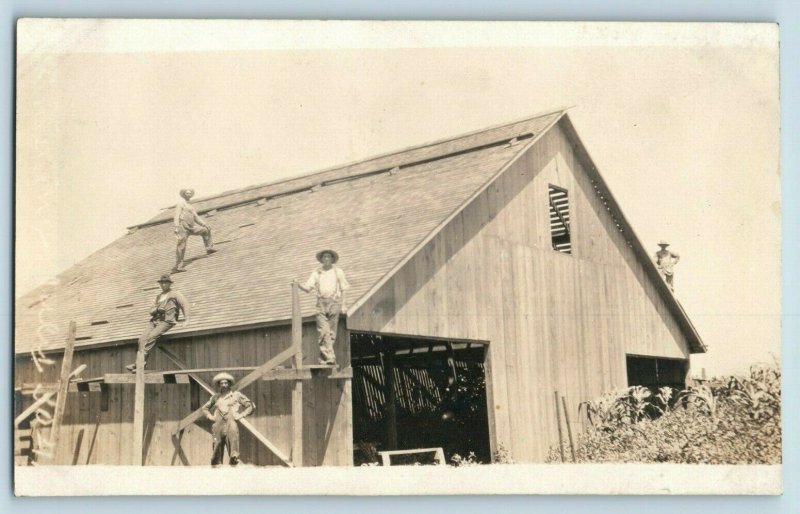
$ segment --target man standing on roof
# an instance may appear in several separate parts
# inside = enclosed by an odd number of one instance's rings
[[[213,247],[213,243],[210,228],[197,213],[190,201],[194,194],[194,189],[180,189],[180,195],[181,197],[175,207],[174,218],[174,230],[177,239],[176,256],[176,264],[172,271],[173,273],[177,272],[184,271],[184,258],[188,237],[191,235],[197,235],[202,236],[207,254],[211,254],[217,251]]]
[[[680,258],[679,254],[666,249],[670,244],[662,239],[659,243],[660,249],[655,253],[656,261],[656,265],[660,273],[661,273],[670,289],[670,290],[674,290],[673,281],[674,272],[673,267],[679,262]]]
[[[239,462],[239,434],[238,421],[252,413],[255,406],[245,395],[238,391],[231,390],[234,380],[230,374],[224,372],[216,375],[211,382],[218,388],[218,393],[214,394],[202,408],[206,418],[213,422],[212,431],[212,456],[211,465],[216,467],[222,464],[226,447],[230,458],[229,465],[236,466]]]
[[[146,365],[147,355],[162,335],[175,326],[179,319],[181,310],[184,316],[184,326],[188,326],[189,314],[189,304],[185,297],[178,291],[171,290],[172,281],[169,275],[165,274],[160,277],[159,281],[162,291],[156,298],[150,313],[151,318],[146,329],[139,339],[138,344],[138,351],[143,352]],[[136,372],[136,363],[126,366],[127,371]]]
[[[301,284],[295,280],[292,284],[297,284],[299,288],[308,293],[315,291],[317,296],[316,313],[316,321],[319,334],[320,364],[336,365],[336,356],[333,348],[335,343],[340,313],[347,314],[346,297],[346,291],[350,286],[343,271],[335,265],[339,258],[338,254],[334,250],[326,249],[317,253],[316,258],[323,265],[313,271],[305,284]]]

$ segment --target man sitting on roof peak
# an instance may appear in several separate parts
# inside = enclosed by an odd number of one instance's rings
[[[658,243],[660,248],[655,255],[657,268],[671,290],[674,290],[673,280],[674,276],[674,267],[680,259],[679,254],[667,249],[669,243],[663,240]]]
[[[317,253],[316,258],[323,265],[313,271],[305,284],[300,284],[296,279],[292,282],[305,292],[315,291],[317,296],[316,313],[316,321],[319,334],[320,358],[320,364],[336,365],[336,356],[333,348],[335,341],[340,313],[347,313],[346,299],[345,292],[350,286],[343,271],[334,264],[340,259],[338,255],[334,250],[326,249]]]

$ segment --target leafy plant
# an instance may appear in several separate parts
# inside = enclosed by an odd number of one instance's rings
[[[498,464],[514,464],[515,462],[509,450],[500,442],[492,456],[492,462]]]
[[[457,453],[452,456],[450,460],[452,465],[456,467],[468,466],[481,465],[483,462],[479,461],[474,452],[469,452],[468,457],[463,457]]]
[[[723,464],[776,464],[782,462],[781,399],[780,371],[775,367],[752,367],[747,377],[729,377],[710,381],[710,385],[688,388],[675,396],[670,388],[662,388],[649,396],[639,389],[633,388],[602,396],[598,399],[581,403],[592,425],[580,436],[576,449],[576,461],[581,462],[657,462]],[[549,453],[547,462],[560,462],[558,448],[554,446]]]
[[[716,416],[717,404],[716,398],[710,387],[706,385],[702,385],[698,387],[692,387],[680,392],[677,398],[677,402],[688,406],[692,406],[707,413],[712,416]]]

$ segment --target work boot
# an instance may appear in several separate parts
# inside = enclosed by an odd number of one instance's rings
[[[239,464],[239,457],[231,457],[230,460],[230,465],[235,467],[236,466]]]
[[[213,248],[210,248],[206,250],[207,255],[209,255],[217,252],[217,250]]]

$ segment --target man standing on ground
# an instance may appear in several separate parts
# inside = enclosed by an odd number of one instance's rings
[[[299,288],[308,293],[315,290],[317,296],[316,315],[316,321],[319,334],[320,364],[336,365],[336,358],[334,348],[340,313],[347,314],[346,297],[346,291],[350,286],[346,279],[343,271],[334,265],[338,262],[339,256],[335,251],[327,249],[317,253],[316,258],[323,265],[312,272],[307,282],[303,284],[293,281]]]
[[[190,201],[194,194],[194,189],[181,189],[180,194],[181,198],[176,205],[174,215],[174,230],[177,239],[176,256],[176,263],[172,273],[184,271],[184,258],[188,237],[191,235],[197,235],[202,236],[207,254],[215,253],[210,228],[197,213]]]
[[[674,266],[679,262],[680,258],[679,254],[666,249],[670,245],[666,241],[662,240],[659,243],[660,249],[655,253],[656,261],[656,265],[660,273],[661,273],[670,289],[670,290],[674,290],[673,282]]]
[[[212,457],[211,464],[216,467],[222,464],[226,447],[230,458],[229,464],[235,467],[239,462],[239,430],[237,422],[253,412],[255,406],[242,392],[230,390],[235,380],[230,374],[222,372],[216,375],[211,382],[218,388],[218,393],[214,394],[202,408],[205,417],[213,422],[212,431],[213,442],[212,447]]]
[[[174,326],[179,320],[180,312],[183,312],[184,327],[188,326],[189,316],[189,304],[185,297],[178,291],[171,290],[172,281],[169,275],[165,274],[160,277],[159,281],[162,291],[156,298],[150,313],[151,319],[146,329],[139,339],[138,344],[138,351],[143,352],[145,363],[149,352],[155,345],[160,337]],[[125,366],[131,372],[136,372],[136,363]]]

